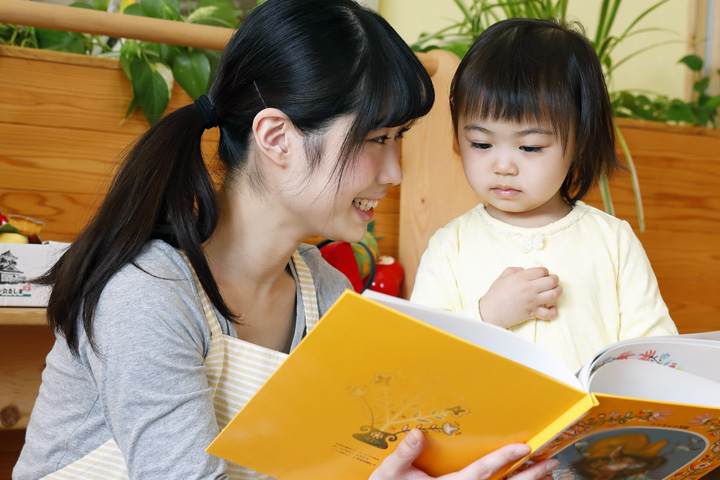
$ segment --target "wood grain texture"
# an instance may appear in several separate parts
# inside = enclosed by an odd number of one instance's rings
[[[646,232],[638,232],[637,214],[628,173],[620,174],[611,180],[611,193],[617,216],[629,222],[642,242],[659,282],[661,292],[680,331],[684,333],[720,330],[720,210],[720,131],[701,128],[672,126],[650,122],[619,119],[618,121],[636,165],[645,214]],[[602,209],[602,202],[598,191],[593,191],[586,202]]]
[[[0,479],[11,479],[11,473],[18,458],[25,439],[25,430],[4,430],[0,429]]]
[[[56,339],[48,326],[36,326],[4,325],[2,329],[2,335],[0,353],[0,365],[4,366],[0,377],[0,429],[24,429],[27,425],[38,391],[41,380],[41,374],[45,364],[45,358]]]
[[[124,113],[132,98],[129,82],[115,60],[13,47],[0,47],[0,89],[6,93],[0,101],[0,173],[0,210],[4,213],[18,213],[42,220],[46,225],[41,233],[44,240],[72,241],[93,214],[106,190],[123,154],[147,128],[147,122],[138,110],[120,126]],[[168,112],[192,101],[176,83]],[[212,130],[203,136],[204,149],[212,153],[218,140],[218,131]],[[216,162],[210,159],[210,167],[216,170]]]
[[[401,296],[408,298],[413,286],[418,264],[430,237],[435,231],[479,202],[479,198],[468,185],[464,175],[460,158],[453,148],[455,143],[448,99],[451,79],[459,62],[458,56],[443,50],[433,50],[425,54],[432,57],[437,65],[432,78],[436,96],[435,103],[430,113],[410,130],[403,141],[402,150],[403,181],[400,198],[399,249],[399,259],[405,270],[405,279],[402,286]]]
[[[0,5],[0,21],[8,23],[75,32],[110,36],[120,38],[128,38],[153,42],[209,49],[222,50],[232,34],[234,29],[204,25],[195,23],[180,22],[87,9],[78,10],[71,7],[37,2],[27,2],[20,0],[4,0]]]
[[[0,327],[7,326],[47,326],[46,314],[46,310],[43,308],[17,307],[0,307]]]

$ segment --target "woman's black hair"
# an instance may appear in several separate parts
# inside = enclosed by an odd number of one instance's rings
[[[323,148],[317,141],[332,121],[346,114],[354,117],[337,162],[335,181],[339,182],[369,133],[380,128],[406,125],[430,111],[434,98],[431,80],[413,52],[382,17],[352,0],[269,0],[250,12],[225,48],[208,96],[216,109],[220,131],[218,153],[228,182],[240,175],[254,175],[247,166],[253,119],[265,106],[282,110],[306,137],[310,173],[317,166]],[[92,321],[102,290],[113,275],[136,257],[150,239],[158,238],[185,252],[211,302],[224,317],[238,322],[222,298],[201,247],[215,229],[218,218],[218,203],[215,187],[200,150],[205,119],[197,105],[187,105],[167,115],[145,133],[127,155],[95,217],[56,264],[38,283],[53,285],[47,312],[50,325],[63,336],[73,354],[78,355],[80,323],[95,351]]]
[[[608,176],[620,167],[615,150],[615,138],[613,114],[600,62],[592,46],[578,24],[566,24],[551,20],[515,18],[497,22],[484,31],[475,41],[457,69],[452,83],[451,108],[456,137],[460,118],[476,119],[485,118],[516,122],[531,121],[550,122],[565,150],[572,134],[575,142],[572,162],[567,176],[561,188],[561,196],[571,205],[583,198],[603,175]]]

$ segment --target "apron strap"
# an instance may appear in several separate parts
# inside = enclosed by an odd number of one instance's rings
[[[315,285],[313,279],[311,272],[309,268],[303,259],[300,253],[296,250],[293,255],[292,258],[300,285],[302,300],[305,312],[306,324],[307,333],[316,325],[319,319],[319,312]]]
[[[214,310],[213,305],[206,293],[197,275],[188,258],[184,252],[178,250],[183,259],[192,273],[196,286],[196,288],[203,306],[205,316],[209,324],[211,331],[211,338],[219,338],[222,333],[221,327]]]

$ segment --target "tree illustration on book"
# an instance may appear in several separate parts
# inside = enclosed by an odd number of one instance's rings
[[[460,424],[456,419],[470,413],[462,404],[452,401],[447,406],[439,408],[429,405],[425,399],[425,391],[421,389],[405,389],[399,384],[405,379],[400,371],[395,375],[376,374],[370,385],[349,387],[349,394],[360,399],[364,408],[364,412],[370,423],[359,428],[360,432],[353,434],[354,438],[377,448],[388,449],[388,442],[396,441],[399,435],[405,434],[414,428],[426,433],[433,432],[450,436],[462,434]],[[434,388],[434,381],[423,382],[427,389]],[[408,391],[412,392],[412,396],[407,396]]]

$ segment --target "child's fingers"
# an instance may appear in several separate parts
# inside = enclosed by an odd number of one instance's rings
[[[531,281],[547,277],[549,276],[549,271],[544,267],[532,267],[525,269],[523,275],[524,275],[526,279]]]
[[[557,317],[558,313],[557,307],[553,305],[554,306],[541,306],[535,309],[533,313],[535,318],[542,320],[552,320]]]
[[[508,267],[500,274],[499,278],[507,276],[516,273],[520,272],[524,270],[522,267]]]
[[[562,293],[562,289],[559,285],[559,279],[557,275],[552,274],[532,280],[534,290],[539,294],[544,292],[548,292],[553,290],[560,287],[560,292],[558,292],[557,296]]]

